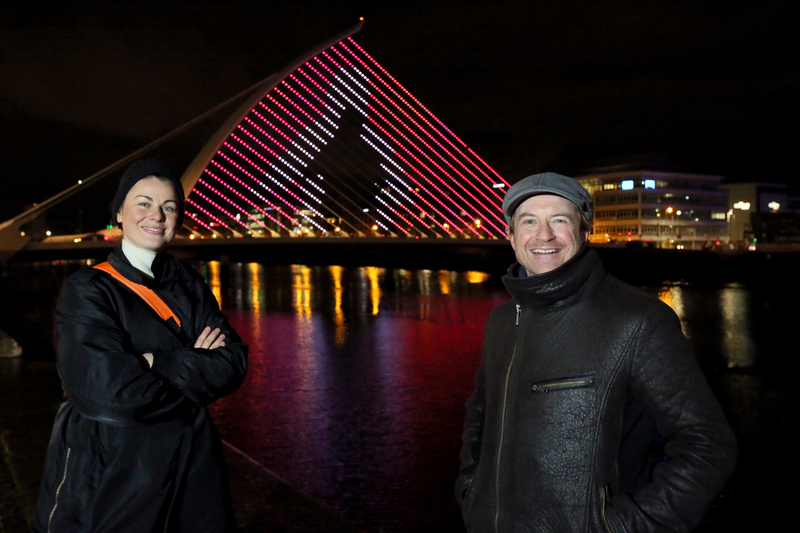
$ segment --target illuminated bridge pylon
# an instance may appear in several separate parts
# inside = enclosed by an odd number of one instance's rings
[[[195,236],[243,236],[262,237],[293,236],[376,236],[500,238],[505,234],[501,208],[502,198],[508,183],[396,80],[350,36],[317,53],[287,75],[273,81],[268,91],[255,95],[261,99],[240,110],[190,166],[182,180],[188,193],[186,225]]]

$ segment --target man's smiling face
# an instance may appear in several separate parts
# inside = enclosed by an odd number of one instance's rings
[[[588,237],[587,233],[581,231],[580,215],[576,206],[570,201],[560,196],[549,194],[539,194],[528,198],[518,206],[513,215],[512,225],[506,230],[517,259],[529,276],[541,274],[554,270],[566,262],[578,252]]]

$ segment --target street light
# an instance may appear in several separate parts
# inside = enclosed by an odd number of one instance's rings
[[[673,209],[670,205],[669,207],[667,207],[665,211],[669,216],[670,217],[668,223],[668,234],[664,239],[664,242],[668,244],[669,240],[669,236],[668,235],[671,234],[672,223],[672,217]],[[668,247],[670,246],[665,246]]]

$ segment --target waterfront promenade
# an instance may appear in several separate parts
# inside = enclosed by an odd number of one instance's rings
[[[0,358],[0,533],[25,533],[29,531],[29,522],[35,502],[42,473],[45,454],[54,417],[61,400],[61,387],[54,362],[33,360],[24,356],[13,358]],[[242,532],[292,533],[297,532],[355,533],[362,531],[300,492],[292,486],[230,445],[225,445],[225,452],[238,528]]]

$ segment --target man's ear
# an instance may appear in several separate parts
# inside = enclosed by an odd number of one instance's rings
[[[513,230],[511,223],[506,228],[506,234],[511,244],[513,250],[516,251],[516,248]]]

